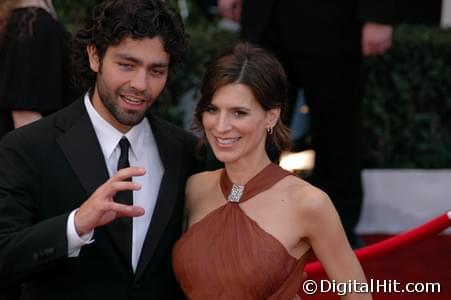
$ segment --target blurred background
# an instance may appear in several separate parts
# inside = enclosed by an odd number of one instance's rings
[[[363,143],[362,154],[364,170],[362,174],[364,198],[362,212],[357,231],[368,245],[417,226],[451,208],[451,106],[451,28],[451,0],[393,0],[396,4],[395,23],[392,48],[382,55],[365,59],[366,81],[362,110],[363,130]],[[166,119],[191,131],[193,110],[198,98],[198,89],[206,64],[221,50],[239,40],[240,24],[219,17],[216,0],[168,0],[182,15],[191,38],[190,49],[185,62],[170,78],[169,84],[164,93],[153,109]],[[431,238],[415,245],[413,251],[394,253],[364,266],[369,278],[442,281],[442,293],[438,295],[414,295],[414,299],[451,299],[451,258],[451,236],[447,234]],[[283,167],[294,171],[302,177],[308,177],[314,167],[315,153],[310,149],[309,109],[299,94],[300,103],[295,111],[291,125],[296,153],[285,153],[281,162]],[[99,0],[54,0],[54,5],[59,19],[70,32],[74,33]]]
[[[447,5],[448,0],[396,0],[398,8],[392,49],[384,55],[366,59],[367,79],[363,108],[365,137],[364,161],[367,168],[445,168],[451,166],[451,33],[445,26],[451,24],[451,5]],[[239,25],[230,21],[225,21],[218,16],[215,0],[169,0],[185,18],[187,29],[191,37],[191,47],[185,63],[171,79],[159,107],[160,113],[173,122],[188,129],[191,127],[191,113],[189,109],[195,104],[199,85],[205,66],[217,52],[239,39]],[[55,0],[54,5],[60,19],[70,32],[75,32],[84,18],[99,0]],[[291,128],[299,134],[305,136],[305,147],[308,148],[308,117],[308,109],[299,110],[301,128]]]

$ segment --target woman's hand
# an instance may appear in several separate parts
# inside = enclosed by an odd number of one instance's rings
[[[38,112],[33,111],[17,110],[16,111],[12,111],[12,116],[14,123],[14,128],[18,128],[38,120],[42,118],[42,114]]]

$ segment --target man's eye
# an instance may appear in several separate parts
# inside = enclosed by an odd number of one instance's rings
[[[124,69],[128,69],[132,68],[132,65],[131,64],[123,63],[118,63],[119,66]]]
[[[152,69],[151,72],[153,75],[160,76],[164,76],[166,72],[166,70],[162,69]]]

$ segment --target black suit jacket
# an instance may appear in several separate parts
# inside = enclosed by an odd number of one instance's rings
[[[264,46],[271,42],[294,53],[322,55],[331,55],[360,51],[361,22],[370,21],[387,24],[392,24],[396,18],[396,0],[243,0],[242,19],[242,38]],[[274,31],[270,41],[264,41],[270,29]]]
[[[149,114],[148,116],[158,147],[160,156],[165,169],[155,209],[135,275],[122,249],[121,238],[114,229],[114,223],[95,229],[94,236],[95,242],[83,247],[78,258],[67,258],[66,222],[70,212],[81,205],[96,189],[109,178],[101,149],[82,100],[80,100],[57,113],[7,135],[0,144],[0,284],[24,283],[22,299],[122,299],[176,299],[182,297],[171,268],[171,256],[172,246],[181,233],[185,181],[199,166],[194,153],[196,140],[193,136],[174,126]]]

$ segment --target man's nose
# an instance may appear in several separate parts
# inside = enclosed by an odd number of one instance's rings
[[[137,70],[133,75],[130,81],[130,83],[131,87],[139,91],[144,91],[147,89],[148,83],[148,79],[147,72],[144,70]]]

